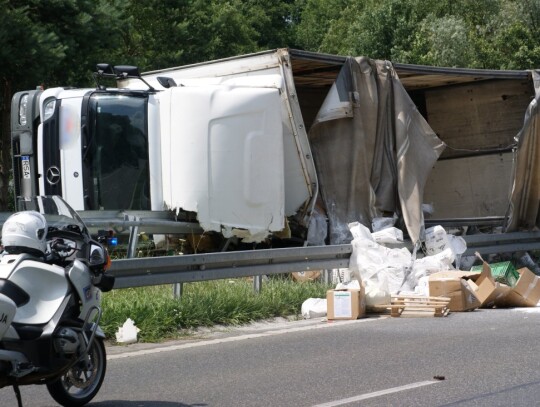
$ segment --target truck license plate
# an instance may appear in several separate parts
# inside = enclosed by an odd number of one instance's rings
[[[29,156],[21,156],[22,172],[23,178],[25,179],[29,179],[31,178],[30,165]]]

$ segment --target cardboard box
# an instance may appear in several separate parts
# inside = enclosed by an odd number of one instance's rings
[[[514,266],[509,260],[505,262],[495,263],[489,264],[491,271],[492,276],[494,277],[495,281],[513,287],[515,286],[520,276]],[[470,271],[473,272],[479,272],[483,271],[483,264],[481,265],[473,266]]]
[[[481,276],[475,281],[477,286],[475,290],[477,297],[482,303],[481,307],[488,308],[496,306],[501,307],[527,307],[536,306],[540,298],[540,278],[526,268],[518,269],[519,278],[513,288],[495,281],[490,265],[483,260]]]
[[[439,296],[444,297],[448,297],[451,299],[448,307],[451,311],[466,311],[475,309],[479,307],[481,303],[478,299],[475,293],[475,286],[472,280],[479,277],[480,273],[474,273],[456,270],[448,270],[435,273],[429,276],[429,295],[435,297]]]
[[[364,316],[366,311],[365,294],[364,286],[362,285],[360,289],[332,290],[327,290],[327,320],[347,320],[356,319]]]
[[[483,261],[482,272],[476,280],[474,290],[478,299],[481,303],[481,308],[491,308],[496,305],[510,292],[511,288],[508,286],[495,281],[491,269],[487,263]]]
[[[292,272],[292,276],[295,281],[301,282],[314,281],[319,279],[321,275],[321,271],[316,270],[318,271],[308,271],[296,272]]]
[[[540,278],[527,268],[522,268],[517,271],[520,276],[515,286],[508,293],[505,297],[496,304],[502,307],[535,307],[540,300]]]

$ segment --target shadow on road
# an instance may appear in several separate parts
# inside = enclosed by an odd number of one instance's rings
[[[534,382],[526,383],[502,389],[501,390],[488,393],[481,394],[468,398],[461,399],[447,404],[441,405],[438,407],[449,407],[461,405],[468,402],[477,401],[491,397],[501,394],[507,393],[533,386],[534,388],[540,384],[540,381],[536,381]]]
[[[180,402],[157,401],[153,400],[151,401],[139,401],[117,400],[111,400],[109,401],[105,401],[94,403],[87,405],[90,407],[204,407],[209,406],[205,403],[187,404]]]

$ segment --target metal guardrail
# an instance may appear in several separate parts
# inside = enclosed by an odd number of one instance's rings
[[[116,277],[115,289],[133,287],[203,281],[220,279],[257,276],[313,270],[324,270],[348,267],[353,248],[349,243],[344,245],[301,247],[202,254],[145,258],[121,259],[113,261],[110,273]],[[540,232],[518,232],[503,234],[484,234],[463,236],[467,244],[466,256],[479,252],[480,254],[507,253],[540,249]],[[410,242],[395,246],[410,247]]]
[[[315,270],[325,270],[348,267],[352,249],[350,244],[343,245],[300,247],[187,255],[159,257],[133,258],[113,260],[110,273],[116,277],[115,288],[123,288],[202,281],[231,278],[246,277]],[[175,221],[171,212],[120,211],[83,211],[79,213],[91,230],[112,228],[119,233],[130,234],[130,249],[136,245],[139,229],[147,233],[169,234],[176,233],[201,233],[202,230],[198,224]],[[540,231],[491,234],[478,234],[462,236],[467,244],[466,257],[477,252],[481,254],[523,252],[540,249]],[[412,247],[410,241],[399,244],[392,244],[388,247],[407,247],[410,251]],[[10,214],[0,212],[0,226]]]
[[[320,270],[348,267],[352,248],[351,244],[345,245],[302,247],[202,254],[114,260],[109,271],[116,279],[114,289],[123,288],[165,284],[181,283],[243,277],[288,273],[297,271]]]
[[[494,234],[479,234],[462,236],[467,244],[467,249],[464,255],[474,255],[475,251],[481,254],[506,253],[510,253],[523,251],[540,250],[540,232],[534,232],[518,232]]]
[[[146,233],[169,234],[190,234],[188,233],[199,234],[204,232],[198,223],[178,221],[174,217],[174,213],[169,211],[109,211],[78,211],[79,215],[86,225],[91,231],[95,232],[99,229],[112,229],[118,234],[130,234],[133,227],[139,227]]]

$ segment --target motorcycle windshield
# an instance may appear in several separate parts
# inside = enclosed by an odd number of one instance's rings
[[[89,235],[88,231],[84,223],[77,213],[72,209],[70,205],[59,196],[36,196],[32,197],[20,197],[17,201],[17,207],[18,211],[26,211],[31,210],[36,211],[44,215],[47,221],[49,227],[63,229],[67,226],[77,226],[81,232]]]

